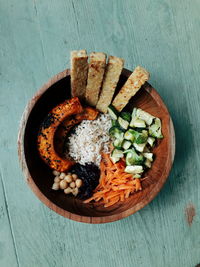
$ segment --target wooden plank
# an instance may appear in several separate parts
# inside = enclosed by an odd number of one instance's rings
[[[0,172],[0,227],[0,266],[19,266],[19,264],[16,245],[15,243],[15,239],[13,231],[13,226],[10,217],[10,213],[8,205],[7,200],[5,189],[5,187],[3,183],[2,175]]]
[[[198,178],[200,170],[199,139],[199,85],[200,81],[199,70],[200,55],[199,50],[200,34],[199,21],[200,5],[199,1],[151,1],[147,0],[137,1],[63,1],[5,1],[1,0],[0,31],[0,81],[1,104],[0,109],[0,125],[4,125],[0,132],[0,144],[2,151],[0,158],[2,175],[17,253],[21,266],[81,266],[124,266],[177,266],[194,266],[200,263],[200,222],[199,218],[200,206],[200,182]],[[89,52],[95,50],[125,58],[127,68],[131,69],[140,64],[152,73],[150,83],[157,89],[168,106],[174,121],[177,139],[177,150],[175,164],[169,180],[160,194],[152,203],[136,214],[124,220],[106,225],[86,225],[69,221],[57,215],[42,205],[30,191],[23,181],[16,154],[16,138],[19,120],[26,102],[41,85],[51,76],[69,66],[69,50],[86,48]],[[9,221],[5,218],[2,223],[3,227],[0,233],[8,246],[12,247],[13,242],[8,228],[3,231]],[[194,205],[196,214],[190,227],[186,219],[185,210],[190,202]],[[2,262],[4,266],[15,266],[14,247]]]

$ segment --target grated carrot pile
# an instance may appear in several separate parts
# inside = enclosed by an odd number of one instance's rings
[[[102,154],[102,158],[100,166],[101,174],[99,184],[96,188],[92,197],[84,201],[84,203],[88,203],[92,201],[99,202],[103,203],[105,208],[111,206],[120,201],[124,201],[128,198],[131,193],[136,192],[142,189],[140,179],[133,179],[132,175],[124,172],[125,166],[125,162],[122,160],[114,164],[111,160],[109,154]]]

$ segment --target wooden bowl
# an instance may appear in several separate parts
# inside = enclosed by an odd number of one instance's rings
[[[134,213],[142,208],[146,205],[156,196],[163,186],[169,174],[173,162],[175,151],[175,137],[173,124],[168,111],[160,96],[150,84],[146,83],[143,87],[132,99],[129,104],[129,107],[139,107],[162,119],[162,130],[164,137],[154,149],[155,159],[151,169],[147,173],[148,178],[142,182],[143,190],[132,195],[125,202],[119,203],[111,207],[107,208],[94,204],[84,204],[81,200],[73,198],[72,196],[67,196],[61,191],[55,191],[51,190],[53,179],[52,171],[40,158],[37,149],[36,143],[38,130],[40,125],[44,118],[51,109],[59,103],[70,97],[70,70],[65,70],[54,77],[41,88],[29,102],[23,114],[20,126],[18,138],[18,153],[20,162],[27,182],[33,191],[42,202],[57,213],[65,217],[76,221],[88,223],[105,223],[115,221],[126,217]],[[124,69],[120,78],[117,90],[119,90],[132,72]]]

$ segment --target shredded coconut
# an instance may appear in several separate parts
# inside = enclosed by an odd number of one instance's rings
[[[97,119],[93,121],[87,120],[83,120],[76,128],[74,133],[69,136],[68,141],[68,147],[66,153],[69,156],[79,163],[85,165],[85,163],[94,163],[99,167],[101,159],[101,152],[109,153],[110,137],[108,131],[111,126],[111,120],[109,115],[105,114],[100,114]]]

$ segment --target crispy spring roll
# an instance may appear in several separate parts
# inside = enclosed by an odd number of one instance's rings
[[[121,73],[124,65],[124,60],[120,58],[112,56],[110,56],[107,64],[103,83],[102,88],[99,99],[97,103],[96,108],[102,112],[106,113],[107,112],[107,108],[111,102]]]
[[[117,95],[113,101],[112,104],[118,111],[121,111],[127,104],[131,98],[132,97],[134,96],[144,83],[149,79],[150,75],[145,69],[139,66],[137,66],[126,82]]]

